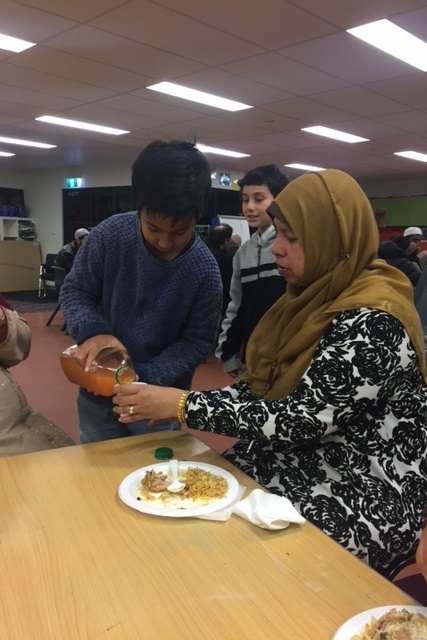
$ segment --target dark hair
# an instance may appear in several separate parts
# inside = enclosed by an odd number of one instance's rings
[[[242,179],[238,180],[238,185],[241,190],[244,186],[263,185],[267,186],[274,197],[276,197],[284,188],[289,182],[288,178],[280,170],[276,164],[270,164],[254,168],[247,172]]]
[[[400,237],[396,237],[392,238],[392,242],[400,248],[405,251],[407,251],[412,240],[409,236],[403,237],[405,236],[398,236]]]
[[[228,239],[230,239],[233,233],[233,229],[228,223],[224,223],[210,228],[208,239],[210,243],[216,246],[220,246]]]
[[[178,218],[192,215],[197,221],[203,213],[205,208],[211,187],[211,169],[204,155],[196,148],[194,143],[186,141],[177,141],[167,142],[156,140],[146,146],[137,157],[132,166],[132,185],[137,208],[139,213],[144,209],[151,214],[155,213]]]

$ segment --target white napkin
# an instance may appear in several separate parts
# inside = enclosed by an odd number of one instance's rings
[[[246,488],[240,485],[240,490],[236,500],[225,508],[220,510],[199,516],[199,518],[204,519],[223,521],[228,520],[233,513],[264,529],[277,530],[287,528],[290,523],[304,523],[305,519],[300,515],[287,498],[268,493],[260,489],[256,489],[251,492],[247,498],[240,500]]]
[[[290,523],[303,523],[306,521],[297,511],[289,500],[285,497],[265,492],[260,489],[255,489],[250,493],[248,497],[234,505],[233,509],[233,513],[248,520],[255,525],[265,529],[276,530],[287,528]]]

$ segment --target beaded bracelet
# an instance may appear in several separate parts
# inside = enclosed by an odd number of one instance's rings
[[[181,395],[178,403],[177,412],[176,416],[179,422],[184,423],[185,421],[185,406],[187,398],[187,397],[189,393],[188,391],[184,391]]]

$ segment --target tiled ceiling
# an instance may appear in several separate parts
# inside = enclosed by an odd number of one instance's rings
[[[271,162],[283,165],[296,162],[343,169],[357,178],[410,176],[425,175],[426,165],[392,155],[394,151],[413,150],[427,153],[427,75],[365,44],[346,33],[345,29],[385,17],[427,42],[427,0],[262,0],[217,0],[211,3],[201,0],[0,0],[1,32],[38,43],[35,47],[18,54],[0,50],[0,136],[26,138],[58,145],[56,149],[42,150],[0,144],[0,150],[16,152],[13,158],[0,158],[0,169],[26,170],[124,163],[131,164],[140,149],[153,138],[172,139],[196,138],[201,143],[251,154],[249,158],[231,159],[210,155],[211,164],[238,171]],[[254,105],[252,109],[232,113],[159,94],[144,87],[164,79]],[[35,117],[47,114],[128,129],[131,133],[115,137],[63,128],[36,121]],[[368,142],[350,145],[321,138],[300,130],[318,123],[369,138]]]

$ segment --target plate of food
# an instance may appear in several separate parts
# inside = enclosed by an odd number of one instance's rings
[[[333,637],[333,640],[427,640],[427,607],[407,605],[394,605],[374,608],[355,615],[341,626]]]
[[[128,506],[140,512],[161,516],[178,517],[192,517],[214,512],[231,504],[239,496],[239,484],[232,474],[219,467],[205,463],[188,461],[179,461],[173,478],[171,470],[171,460],[138,469],[127,476],[120,485],[118,491],[120,499]],[[168,487],[176,487],[177,480],[183,487],[177,492],[168,490]]]

